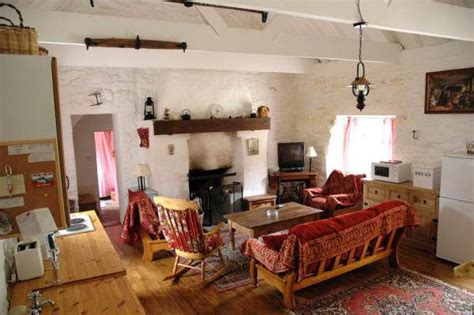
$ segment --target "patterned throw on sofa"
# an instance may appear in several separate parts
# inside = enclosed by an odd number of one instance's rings
[[[373,207],[327,219],[315,221],[294,226],[285,234],[264,236],[262,241],[252,238],[248,239],[241,245],[240,250],[244,255],[254,258],[269,270],[275,273],[282,273],[292,269],[296,271],[300,281],[314,274],[319,263],[329,258],[346,253],[353,248],[357,248],[356,256],[361,254],[364,243],[380,235],[387,235],[391,231],[398,228],[416,226],[417,222],[415,213],[410,205],[401,201],[388,201]]]
[[[121,240],[125,243],[129,244],[139,239],[139,231],[140,227],[147,231],[152,239],[161,239],[163,238],[157,213],[157,209],[154,203],[149,198],[144,191],[137,191],[135,192],[129,191],[129,202],[125,216],[121,236]]]

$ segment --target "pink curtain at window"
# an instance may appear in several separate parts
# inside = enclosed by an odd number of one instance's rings
[[[382,131],[381,143],[383,146],[385,152],[385,156],[387,156],[387,159],[393,159],[393,148],[395,140],[395,135],[396,131],[395,120],[394,118],[385,118],[383,120],[381,129]]]
[[[347,170],[348,168],[349,157],[350,151],[349,153],[350,143],[351,135],[351,131],[354,129],[353,124],[357,124],[357,119],[353,117],[349,116],[348,115],[346,124],[344,127],[344,131],[343,152],[343,171]]]
[[[95,139],[96,154],[97,166],[99,189],[100,197],[106,197],[111,196],[112,191],[117,192],[116,160],[115,162],[115,151],[113,139],[113,131],[102,131],[94,133]]]
[[[343,171],[347,173],[352,173],[356,174],[363,173],[370,176],[371,166],[371,162],[383,160],[388,160],[393,159],[393,147],[395,140],[396,125],[394,117],[387,118],[369,117],[348,117],[346,125],[344,126],[343,157]]]

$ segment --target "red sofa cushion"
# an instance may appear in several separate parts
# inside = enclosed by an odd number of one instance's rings
[[[284,241],[288,238],[289,234],[287,233],[283,233],[285,234],[275,234],[262,236],[262,240],[266,247],[276,251],[280,251]]]
[[[327,204],[328,196],[324,196],[320,195],[322,196],[313,197],[310,202],[310,206],[319,209],[323,209],[323,210],[327,208]]]
[[[362,223],[379,215],[386,211],[398,206],[405,204],[400,201],[389,201],[370,208],[342,215],[327,219],[320,220],[298,225],[289,229],[289,233],[297,236],[297,237],[302,243],[319,238],[323,236],[339,232],[356,225]]]

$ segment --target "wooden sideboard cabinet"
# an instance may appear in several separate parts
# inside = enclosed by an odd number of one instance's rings
[[[387,200],[401,200],[409,202],[413,207],[419,220],[420,226],[414,230],[408,229],[406,238],[402,241],[406,244],[417,248],[434,252],[436,247],[437,225],[439,206],[439,190],[433,190],[416,187],[414,187],[412,181],[399,184],[367,179],[364,180],[363,195],[363,208],[367,208]]]

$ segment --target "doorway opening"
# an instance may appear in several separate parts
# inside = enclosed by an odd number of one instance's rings
[[[108,226],[115,225],[120,223],[120,209],[117,180],[116,152],[114,142],[113,119],[112,114],[101,114],[97,115],[72,115],[74,145],[76,165],[79,211],[91,210],[95,210],[99,216],[103,225]]]

